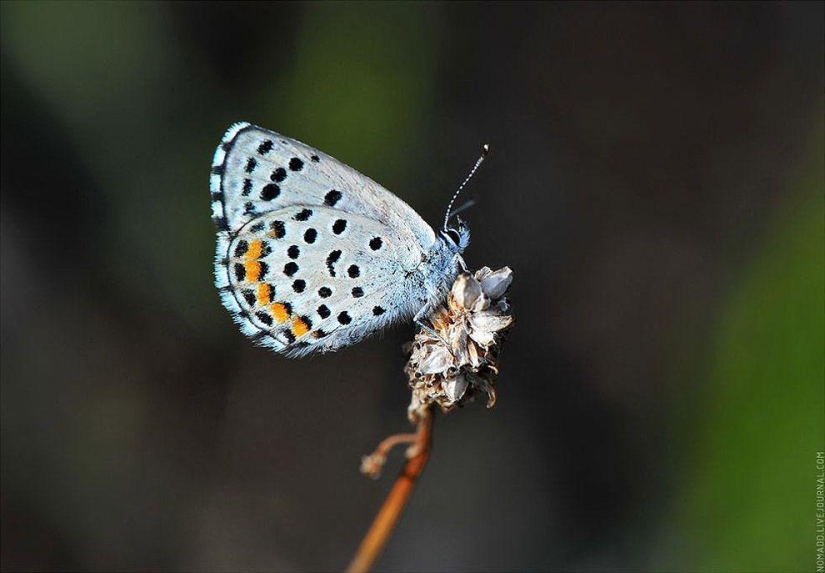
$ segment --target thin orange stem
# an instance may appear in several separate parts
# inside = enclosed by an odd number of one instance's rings
[[[376,449],[373,455],[377,455],[385,457],[394,446],[404,443],[415,444],[419,440],[418,432],[414,433],[396,434],[388,437],[382,441]]]
[[[432,412],[428,412],[418,423],[415,442],[407,452],[409,458],[399,474],[393,486],[360,545],[356,554],[347,569],[347,573],[365,573],[369,571],[385,546],[401,513],[409,500],[418,479],[422,474],[431,450],[433,417]],[[391,440],[393,444],[403,440],[392,437],[380,443],[379,448]]]

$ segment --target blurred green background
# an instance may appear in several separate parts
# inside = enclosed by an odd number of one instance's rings
[[[214,241],[208,188],[210,158],[224,130],[234,121],[251,121],[316,146],[383,183],[434,224],[485,141],[494,151],[467,191],[479,204],[466,213],[474,235],[466,257],[471,267],[511,265],[517,322],[504,353],[495,409],[476,404],[438,420],[432,460],[377,569],[389,571],[802,571],[815,569],[815,452],[825,450],[825,168],[823,3],[552,4],[528,3],[139,3],[3,2],[0,6],[2,128],[0,242],[2,473],[2,570],[320,571],[344,568],[391,483],[399,453],[379,483],[358,475],[359,459],[387,434],[407,429],[400,345],[412,335],[409,324],[334,355],[292,362],[250,344],[234,327],[211,282]]]

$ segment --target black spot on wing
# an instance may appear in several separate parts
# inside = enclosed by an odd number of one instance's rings
[[[318,307],[317,312],[319,316],[323,319],[325,319],[329,317],[331,313],[330,309],[327,306],[322,304]]]
[[[254,171],[257,166],[257,161],[254,157],[249,157],[247,161],[245,168],[245,172],[250,174]]]
[[[287,171],[282,167],[278,167],[280,168],[275,169],[270,176],[271,180],[279,183],[284,181],[287,176]]]
[[[267,139],[260,144],[257,149],[258,154],[264,156],[272,150],[274,146],[274,141]]]
[[[306,230],[304,234],[304,241],[310,244],[314,243],[317,237],[317,231],[313,228],[311,228]]]
[[[270,201],[276,198],[280,195],[280,188],[276,183],[271,183],[264,186],[261,191],[260,196],[261,200]]]
[[[324,200],[325,204],[331,207],[335,205],[341,198],[342,196],[341,192],[337,191],[338,190],[333,189],[326,194]]]
[[[360,276],[360,268],[356,265],[353,264],[348,267],[347,272],[349,277],[352,278],[356,278]]]
[[[299,171],[303,169],[304,163],[302,160],[294,156],[289,162],[289,169],[293,171]]]
[[[334,264],[340,259],[342,252],[341,250],[335,250],[330,252],[326,260],[326,265],[331,276],[335,278],[336,274],[334,267]]]
[[[333,225],[332,229],[335,234],[339,235],[344,232],[347,226],[347,221],[343,219],[337,219]]]
[[[308,209],[304,209],[292,217],[297,221],[306,221],[311,217],[313,213],[312,210]]]
[[[306,282],[302,279],[298,279],[293,282],[292,286],[293,290],[297,293],[301,293],[305,290],[306,286]]]
[[[270,230],[273,235],[276,239],[282,239],[285,235],[285,226],[284,222],[276,220],[270,223]]]
[[[321,298],[327,298],[331,296],[332,294],[332,290],[328,287],[324,286],[319,289],[318,294]]]
[[[213,219],[218,231],[229,231],[229,226],[226,217],[217,217]]]
[[[382,239],[379,237],[375,237],[370,240],[369,244],[370,248],[374,251],[380,249],[383,244]]]
[[[256,311],[255,315],[261,322],[268,326],[272,326],[273,320],[271,316],[267,313],[263,311]]]
[[[299,271],[299,266],[294,262],[292,261],[287,263],[284,267],[283,272],[286,276],[291,277],[295,275]]]
[[[343,311],[338,315],[337,319],[340,324],[345,325],[349,324],[352,320],[350,316],[347,311]]]
[[[249,248],[249,243],[245,240],[240,240],[236,245],[234,253],[234,257],[241,257],[247,252]]]
[[[353,287],[351,293],[354,298],[359,298],[364,296],[364,293],[363,288],[359,287]]]

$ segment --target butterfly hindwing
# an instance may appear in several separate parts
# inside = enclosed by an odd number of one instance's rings
[[[356,214],[344,213],[328,207],[308,206],[292,206],[261,215],[247,222],[227,245],[216,267],[219,284],[226,284],[223,294],[224,305],[230,310],[244,332],[264,346],[293,355],[334,350],[357,341],[402,317],[408,317],[424,303],[406,295],[409,287],[404,280],[420,262],[420,253],[393,229]]]

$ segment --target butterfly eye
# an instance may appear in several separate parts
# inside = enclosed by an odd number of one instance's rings
[[[454,244],[458,245],[460,240],[460,236],[459,232],[453,229],[448,229],[447,228],[446,233],[450,239]]]

